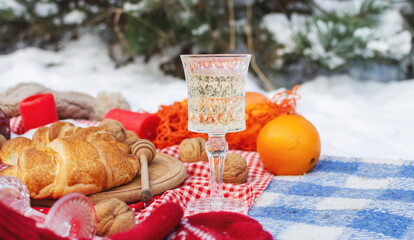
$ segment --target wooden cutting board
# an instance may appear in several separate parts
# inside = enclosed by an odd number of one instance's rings
[[[183,182],[187,175],[186,169],[183,163],[178,159],[163,153],[157,153],[156,158],[148,165],[149,172],[150,188],[154,196],[176,187]],[[124,185],[106,191],[88,195],[89,199],[95,204],[102,200],[112,198],[117,198],[129,204],[139,202],[139,193],[141,189],[141,177],[139,173],[136,178],[131,183]],[[56,200],[48,199],[31,199],[31,205],[34,206],[49,207],[53,205]]]

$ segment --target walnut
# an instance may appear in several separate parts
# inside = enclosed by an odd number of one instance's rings
[[[126,132],[126,136],[125,143],[129,145],[130,146],[132,146],[132,144],[139,140],[140,140],[140,139],[137,134],[133,131],[127,130]]]
[[[236,153],[228,153],[225,160],[223,171],[223,182],[228,183],[239,184],[247,182],[248,173],[248,169],[246,159],[240,155]],[[179,156],[182,161],[188,163],[203,161],[208,162],[208,157],[205,150],[206,139],[199,137],[197,138],[189,138],[182,141],[179,147]]]
[[[1,147],[7,140],[1,133],[0,136],[0,149]]]
[[[97,217],[97,229],[96,234],[100,236],[108,236],[116,233],[123,232],[129,230],[135,226],[135,219],[134,214],[125,202],[115,198],[103,200],[95,205],[95,209]]]
[[[123,125],[119,122],[115,120],[111,119],[107,118],[109,119],[105,119],[97,126],[108,132],[115,137],[115,139],[121,142],[124,142],[126,138],[126,131]]]
[[[192,138],[184,139],[181,143],[179,147],[179,155],[180,159],[184,162],[189,163],[200,161],[204,161],[208,162],[208,158],[205,150],[205,146],[206,140],[203,138],[199,137],[197,138]]]
[[[240,184],[244,183],[247,181],[248,173],[248,169],[246,159],[239,154],[235,153],[228,153],[225,160],[224,164],[223,175],[223,182],[227,183]]]

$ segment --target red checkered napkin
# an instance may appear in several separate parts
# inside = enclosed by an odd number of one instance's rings
[[[187,177],[181,185],[174,189],[166,191],[161,195],[155,197],[153,202],[149,204],[138,203],[130,205],[136,216],[136,219],[140,222],[150,215],[153,210],[162,204],[170,201],[175,202],[186,208],[188,202],[195,199],[208,197],[210,194],[209,183],[209,170],[208,163],[204,162],[185,163],[187,171]],[[223,190],[224,196],[244,201],[250,208],[269,183],[273,175],[266,170],[260,160],[257,152],[240,151],[236,150],[231,150],[228,152],[235,152],[243,156],[247,161],[249,171],[247,183],[243,184],[223,184]],[[23,134],[19,118],[14,118],[10,120],[12,131],[17,134]],[[173,156],[178,158],[178,146],[174,146],[157,151]],[[86,125],[94,126],[99,123],[83,120],[78,121]],[[47,209],[38,208],[38,210],[47,211]]]
[[[135,212],[138,222],[149,216],[152,210],[162,204],[171,201],[175,202],[186,208],[189,201],[200,198],[205,198],[210,195],[209,182],[209,170],[208,163],[202,162],[185,164],[187,171],[187,177],[183,183],[178,187],[172,190],[167,191],[159,198],[147,207]],[[272,174],[265,170],[256,152],[238,151],[228,151],[231,152],[235,152],[242,155],[247,160],[249,171],[247,183],[243,184],[223,184],[223,190],[224,196],[244,201],[249,207],[253,204],[266,187],[272,178]],[[160,150],[160,151],[174,157],[179,158],[178,153],[178,146],[174,146]]]

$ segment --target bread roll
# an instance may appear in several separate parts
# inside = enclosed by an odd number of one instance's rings
[[[105,190],[131,182],[136,176],[140,169],[140,164],[138,159],[130,153],[129,145],[118,141],[109,133],[102,129],[97,127],[79,128],[68,122],[57,122],[48,127],[40,127],[34,134],[32,140],[23,137],[19,137],[9,140],[0,149],[0,160],[5,164],[11,166],[5,170],[0,171],[0,175],[15,176],[24,182],[28,189],[33,199],[58,198],[70,193],[77,192],[84,194],[89,194]]]

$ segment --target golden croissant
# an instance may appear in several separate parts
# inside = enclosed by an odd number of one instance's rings
[[[130,148],[127,144],[118,141],[109,133],[98,127],[79,128],[68,122],[57,122],[48,127],[41,127],[37,129],[33,136],[32,140],[24,137],[17,137],[4,143],[0,151],[0,160],[10,167],[0,172],[4,176],[15,176],[24,182],[28,189],[31,197],[35,199],[58,198],[70,193],[77,192],[85,194],[89,194],[105,190],[131,182],[136,176],[140,169],[140,164],[138,159],[130,153]]]

